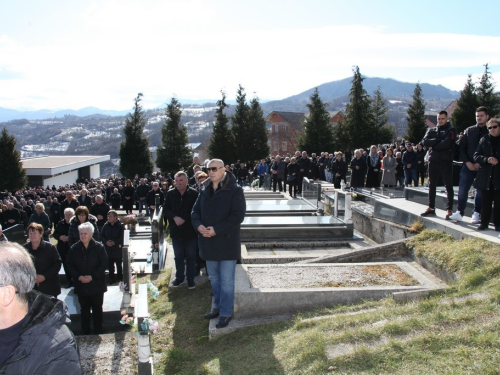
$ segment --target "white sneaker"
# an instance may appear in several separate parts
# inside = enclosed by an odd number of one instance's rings
[[[479,224],[480,222],[480,214],[477,212],[473,212],[473,214],[471,220],[471,224]]]
[[[458,221],[462,221],[463,219],[463,218],[459,211],[457,211],[450,216],[450,220]]]

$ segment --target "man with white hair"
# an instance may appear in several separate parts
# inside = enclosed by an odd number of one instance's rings
[[[67,306],[60,300],[45,295],[33,290],[36,277],[36,271],[31,257],[23,247],[16,243],[0,243],[0,374],[82,374],[78,350],[75,337],[66,324],[69,323]]]

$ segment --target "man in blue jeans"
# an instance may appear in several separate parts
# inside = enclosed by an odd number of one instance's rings
[[[223,160],[213,158],[208,164],[209,179],[204,182],[192,211],[192,223],[198,234],[200,253],[201,258],[206,260],[206,265],[213,292],[213,309],[204,316],[208,319],[219,318],[216,328],[223,328],[227,326],[232,317],[235,294],[235,269],[237,261],[241,258],[240,226],[244,219],[246,210],[246,203],[242,188],[237,183],[234,175],[225,171]]]
[[[188,289],[195,289],[195,284],[194,280],[195,276],[197,247],[197,235],[191,223],[191,212],[196,200],[198,196],[198,192],[194,189],[188,186],[188,177],[186,173],[182,171],[176,173],[174,177],[175,181],[175,189],[169,190],[166,194],[163,209],[164,217],[168,220],[174,253],[176,270],[175,279],[170,286],[177,287],[183,283],[187,277]]]
[[[405,183],[407,187],[411,187],[412,179],[414,183],[414,187],[418,187],[418,176],[417,172],[418,160],[418,154],[414,151],[412,143],[408,142],[406,144],[406,150],[403,155],[402,159],[403,159],[405,178]]]
[[[460,172],[457,211],[450,216],[450,220],[462,221],[468,198],[469,191],[476,177],[479,168],[479,164],[473,162],[473,155],[476,150],[480,140],[485,135],[489,133],[485,125],[489,119],[488,110],[486,107],[482,106],[476,109],[476,125],[471,126],[466,129],[459,143],[460,157],[463,162],[462,168]],[[474,207],[471,222],[473,224],[478,224],[480,221],[480,217],[482,202],[482,192],[478,189],[475,196]]]

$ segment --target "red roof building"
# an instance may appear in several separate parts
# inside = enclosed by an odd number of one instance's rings
[[[265,119],[269,133],[268,134],[270,145],[271,155],[280,155],[293,154],[296,150],[296,145],[298,137],[302,130],[305,117],[305,113],[292,112],[272,111]]]

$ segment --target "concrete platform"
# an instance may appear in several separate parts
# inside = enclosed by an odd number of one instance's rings
[[[104,313],[111,312],[119,312],[122,304],[123,294],[120,290],[118,286],[107,286],[108,291],[104,293],[103,311]],[[68,307],[68,311],[70,315],[80,315],[80,307],[77,294],[74,293],[74,288],[61,288],[61,294],[57,298],[65,302]]]
[[[299,202],[300,204],[286,205],[288,204],[269,204],[271,203],[261,204],[259,200],[258,203],[251,203],[247,202],[246,217],[253,216],[284,216],[282,215],[291,216],[295,216],[316,215],[317,208],[310,205],[305,202]]]
[[[235,318],[247,318],[304,311],[321,307],[330,307],[341,304],[351,304],[370,299],[380,299],[398,292],[409,292],[440,289],[447,286],[441,281],[415,263],[409,262],[388,262],[382,263],[316,264],[260,265],[236,265],[236,284],[234,314]],[[354,286],[342,287],[331,286],[327,287],[284,287],[274,288],[272,282],[263,283],[269,287],[253,287],[250,278],[253,269],[267,269],[266,273],[272,273],[270,279],[274,276],[279,277],[279,273],[285,270],[290,271],[313,273],[320,268],[323,273],[325,269],[329,269],[333,272],[338,272],[340,267],[348,276],[353,267],[366,267],[375,265],[391,265],[415,280],[414,285],[400,285],[393,281],[387,285]],[[299,276],[296,280],[300,280]]]

